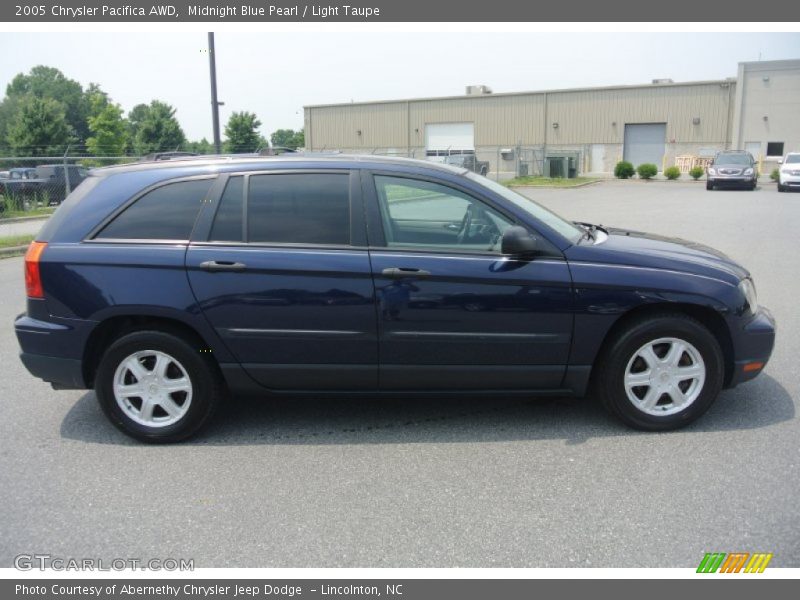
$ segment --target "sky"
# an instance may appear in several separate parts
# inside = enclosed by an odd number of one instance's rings
[[[216,45],[219,100],[225,102],[220,114],[223,126],[232,111],[254,111],[262,122],[261,132],[267,137],[278,128],[300,129],[303,125],[303,105],[464,94],[465,85],[488,84],[495,93],[593,86],[648,83],[655,78],[672,78],[675,82],[736,77],[738,61],[800,59],[800,33],[510,33],[310,32],[216,33]],[[189,140],[212,138],[207,43],[206,33],[0,33],[0,89],[2,93],[15,75],[40,64],[56,67],[83,85],[96,82],[127,112],[136,104],[158,99],[172,104]]]

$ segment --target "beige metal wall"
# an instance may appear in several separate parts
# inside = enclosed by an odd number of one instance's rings
[[[734,146],[744,149],[746,143],[759,142],[762,155],[766,153],[767,142],[784,142],[784,153],[791,151],[800,151],[800,60],[777,61],[741,63],[739,67],[739,86],[737,90],[736,106],[737,110],[736,121],[738,125],[734,134]]]
[[[475,146],[551,145],[607,143],[622,143],[625,123],[667,122],[667,143],[702,143],[724,146],[729,140],[733,113],[735,82],[715,81],[692,84],[659,85],[464,97],[310,107],[305,108],[306,141],[309,149],[336,148],[392,148],[400,150],[425,146],[425,125],[429,123],[470,122],[475,123]],[[698,117],[699,124],[692,123]]]

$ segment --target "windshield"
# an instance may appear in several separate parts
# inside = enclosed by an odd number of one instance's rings
[[[785,163],[800,163],[800,154],[792,154],[787,156]]]
[[[524,210],[566,238],[572,243],[576,243],[584,234],[582,229],[533,201],[490,179],[470,172],[466,174],[466,177],[475,181],[490,189]]]
[[[716,157],[713,164],[734,165],[751,165],[751,158],[749,154],[723,154]]]

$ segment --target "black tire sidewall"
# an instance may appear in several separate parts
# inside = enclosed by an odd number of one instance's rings
[[[110,421],[123,432],[140,441],[156,443],[167,443],[179,441],[192,435],[208,420],[217,404],[220,392],[219,382],[215,371],[199,353],[199,349],[183,339],[171,334],[155,331],[140,331],[127,334],[116,341],[107,349],[98,368],[95,381],[95,391],[102,409]],[[192,400],[186,415],[174,424],[163,427],[150,427],[139,424],[126,415],[116,401],[113,390],[114,374],[121,361],[136,352],[143,350],[158,350],[170,355],[180,362],[186,371],[192,384]]]
[[[631,325],[613,344],[603,365],[600,380],[600,393],[606,407],[623,421],[636,428],[647,430],[667,430],[679,428],[689,424],[705,413],[718,396],[724,382],[724,359],[719,343],[708,329],[693,319],[676,316],[647,319]],[[650,415],[641,411],[628,399],[624,386],[624,375],[630,358],[647,342],[666,337],[674,337],[691,343],[700,353],[705,364],[706,374],[703,388],[698,398],[687,408],[675,414],[662,416]]]

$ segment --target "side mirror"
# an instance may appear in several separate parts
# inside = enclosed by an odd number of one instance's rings
[[[778,160],[778,164],[783,164],[783,158],[779,158]]]
[[[518,226],[512,226],[507,229],[502,236],[501,245],[501,250],[502,254],[514,256],[528,256],[536,254],[540,252],[542,248],[541,244],[538,238],[530,234],[524,227]]]

